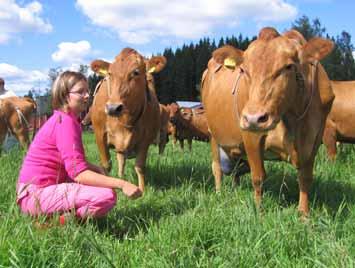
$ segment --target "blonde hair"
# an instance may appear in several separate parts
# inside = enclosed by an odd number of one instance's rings
[[[87,81],[87,79],[82,73],[78,72],[69,71],[65,71],[57,77],[52,86],[52,108],[55,109],[66,110],[67,108],[67,97],[69,93],[69,92],[75,84],[82,80]]]

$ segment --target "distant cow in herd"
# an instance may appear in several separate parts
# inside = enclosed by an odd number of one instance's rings
[[[7,134],[11,134],[15,136],[23,148],[28,148],[30,141],[29,133],[30,127],[29,123],[31,117],[35,111],[37,107],[36,102],[30,98],[24,97],[7,97],[9,98],[0,99],[0,145],[2,145]]]
[[[192,147],[192,141],[193,139],[201,141],[209,141],[210,135],[208,128],[207,122],[204,109],[201,107],[195,108],[179,107],[179,105],[175,103],[169,104],[170,116],[170,121],[175,129],[174,133],[175,137],[174,136],[175,140],[179,141],[180,145],[183,150],[184,146],[184,142],[185,138],[188,142],[190,152]]]
[[[264,159],[269,158],[283,160],[291,163],[298,170],[299,188],[299,211],[304,215],[309,214],[308,197],[309,190],[313,180],[313,167],[316,153],[321,142],[327,116],[330,110],[334,97],[330,81],[323,67],[319,62],[332,51],[334,44],[329,40],[318,38],[313,38],[307,42],[299,32],[293,30],[281,35],[274,28],[265,28],[260,31],[258,38],[250,44],[244,52],[228,45],[214,51],[207,69],[203,74],[201,96],[211,134],[212,160],[212,168],[215,179],[217,191],[221,186],[222,171],[220,161],[220,149],[231,159],[237,160],[246,156],[250,167],[255,196],[256,205],[260,205],[262,196],[262,185],[265,178]]]

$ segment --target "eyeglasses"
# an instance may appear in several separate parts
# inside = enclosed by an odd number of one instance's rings
[[[87,95],[89,95],[89,92],[87,91],[82,92],[76,91],[70,91],[69,93],[75,94],[79,96],[84,97]]]

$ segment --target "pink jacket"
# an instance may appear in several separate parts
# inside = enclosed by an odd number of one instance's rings
[[[39,187],[44,187],[50,185],[66,182],[72,182],[75,177],[84,170],[89,169],[89,165],[86,161],[81,135],[82,131],[80,123],[75,115],[71,113],[67,113],[56,110],[46,123],[42,126],[31,144],[23,163],[19,176],[19,183],[34,184]]]

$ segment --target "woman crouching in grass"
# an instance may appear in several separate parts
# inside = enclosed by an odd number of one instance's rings
[[[63,215],[69,212],[74,214],[81,219],[89,217],[101,217],[107,214],[116,204],[116,194],[114,189],[121,189],[125,195],[131,198],[137,198],[143,194],[138,187],[124,180],[106,176],[103,169],[86,161],[82,140],[82,132],[78,114],[86,110],[89,97],[87,79],[82,73],[67,71],[57,77],[52,87],[52,105],[55,112],[40,129],[30,146],[21,168],[17,188],[17,202],[22,212],[34,216],[49,216],[55,213]],[[64,219],[62,215],[60,219],[62,224]]]

